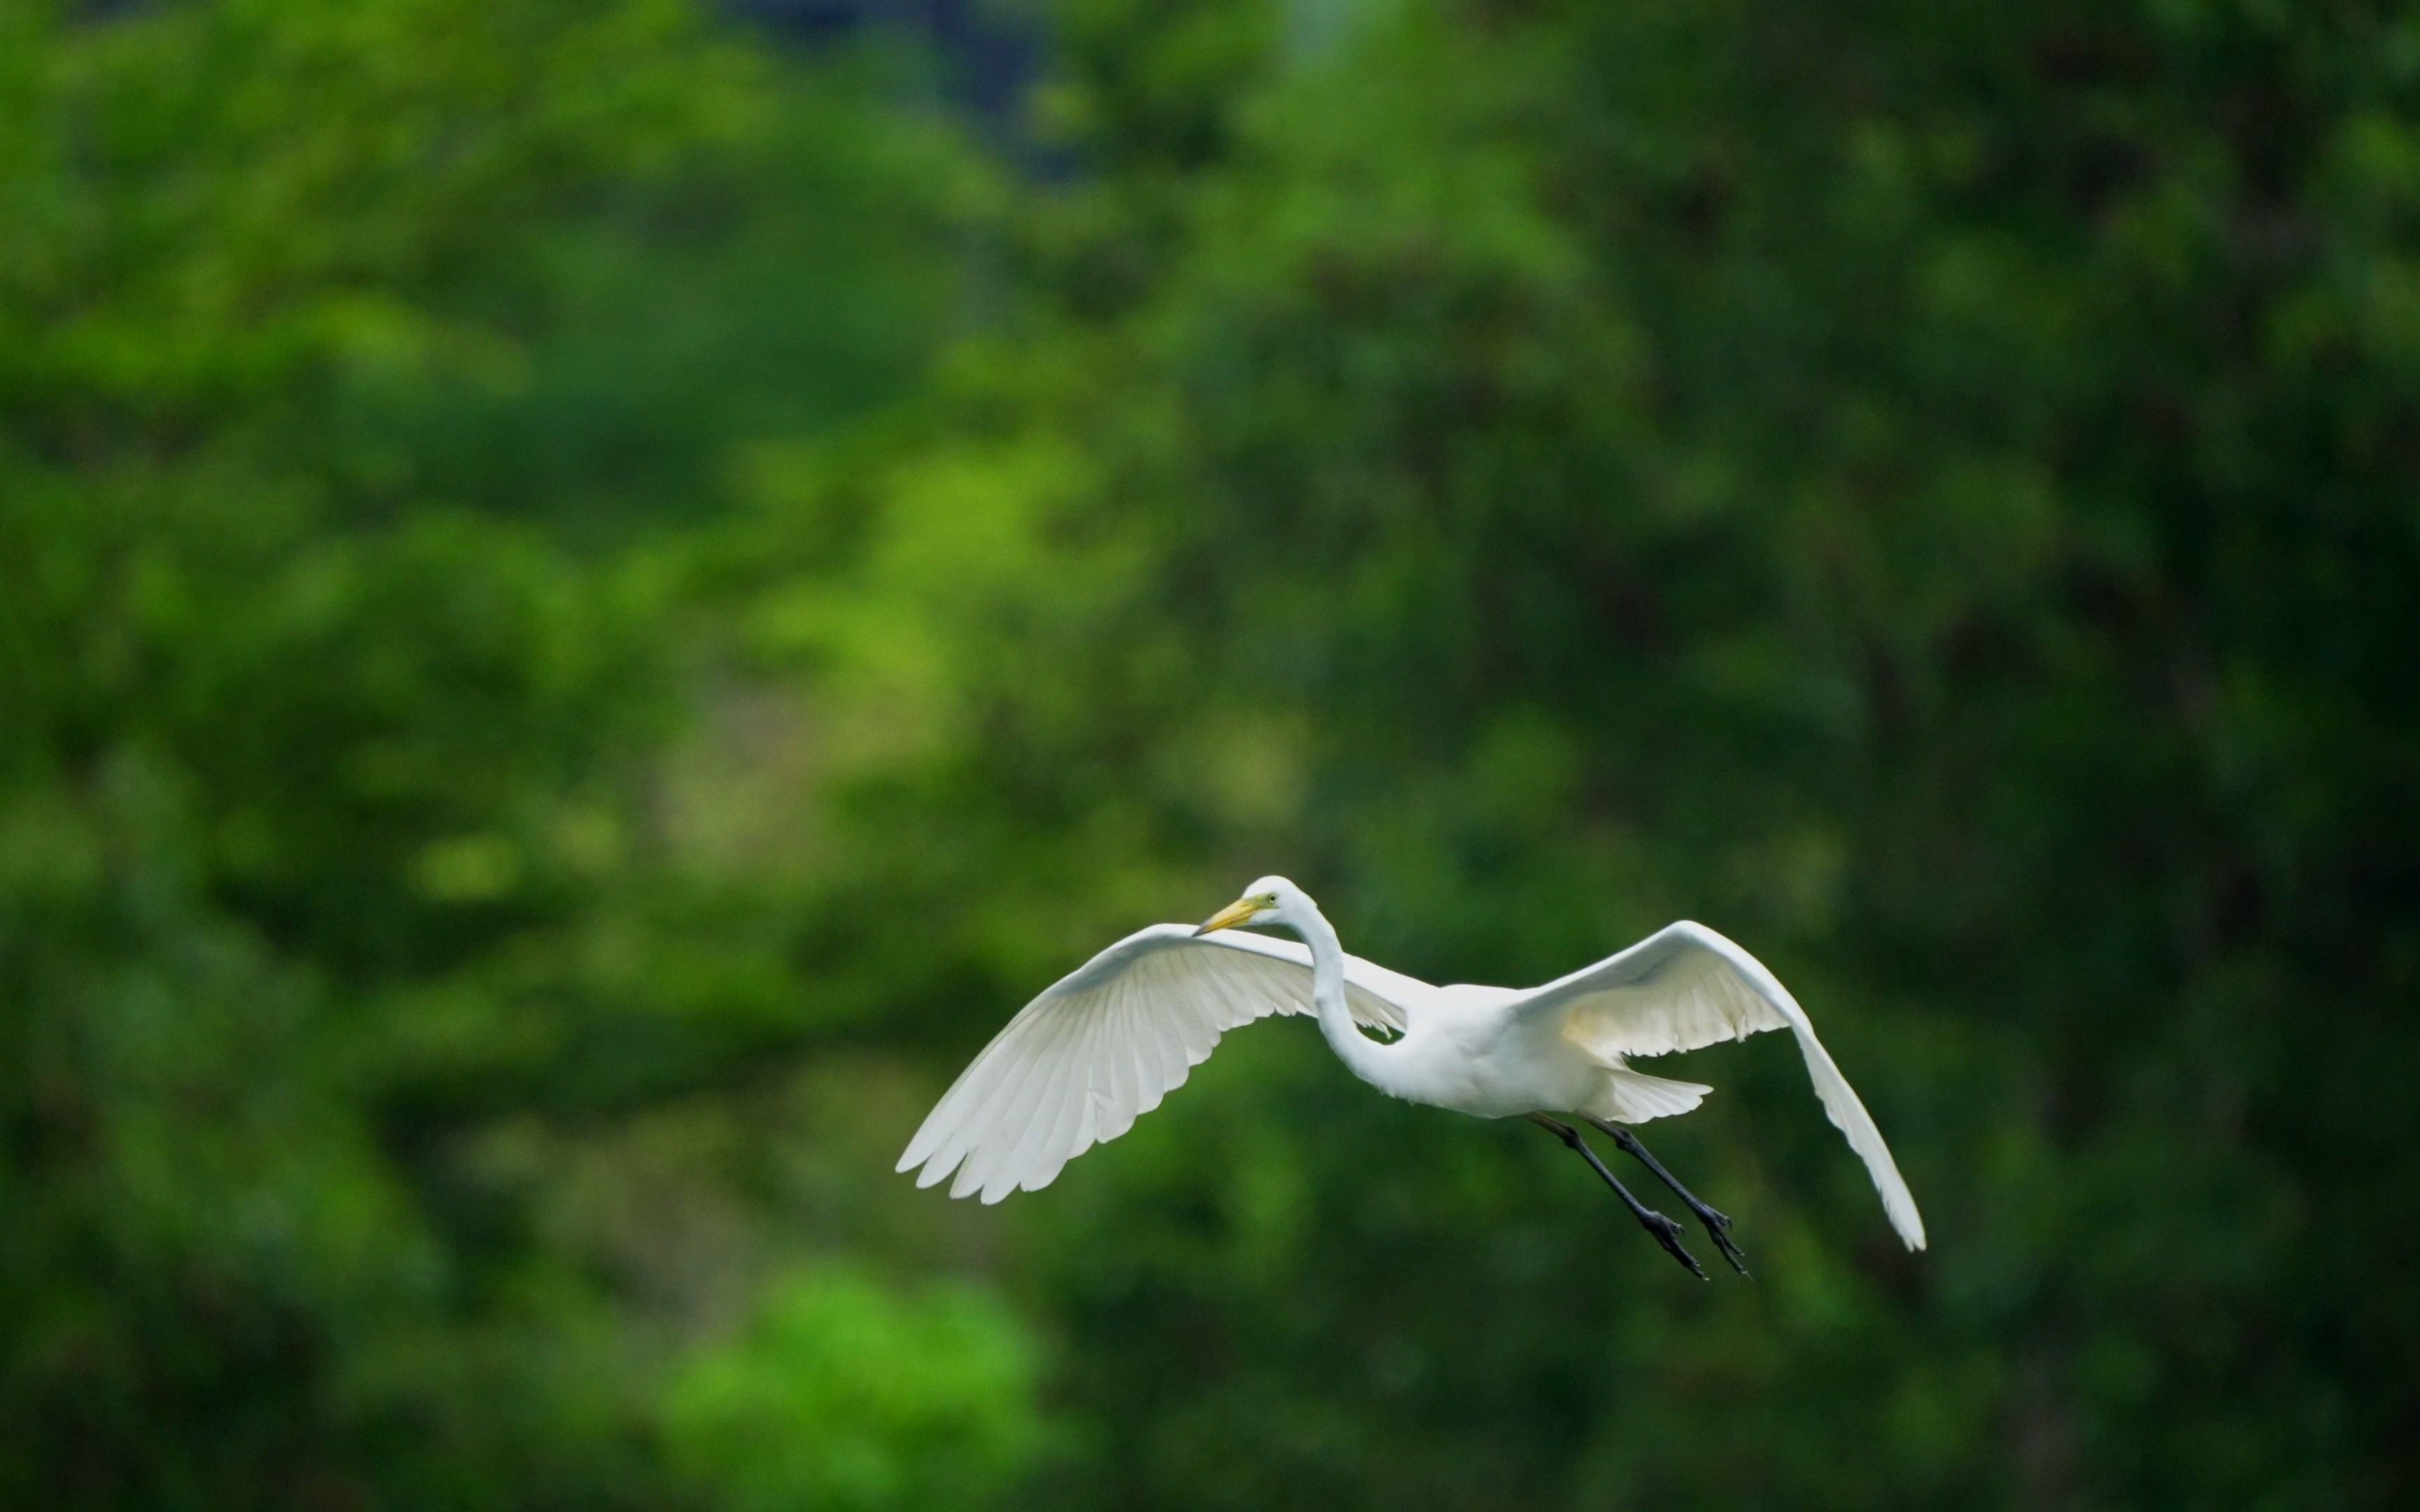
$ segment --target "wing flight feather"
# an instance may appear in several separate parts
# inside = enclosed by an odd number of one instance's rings
[[[1270,1015],[1311,1012],[1310,951],[1298,943],[1229,930],[1197,937],[1187,925],[1151,925],[1107,949],[1031,1002],[980,1052],[927,1116],[897,1164],[925,1188],[955,1175],[950,1194],[995,1203],[1016,1190],[1040,1190],[1086,1148],[1121,1136],[1208,1057],[1224,1031]],[[1348,955],[1345,998],[1357,1023],[1401,1035],[1427,985]]]

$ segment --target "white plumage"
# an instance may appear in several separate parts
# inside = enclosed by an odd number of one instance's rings
[[[1679,921],[1600,963],[1533,989],[1431,985],[1345,953],[1310,897],[1283,878],[1265,877],[1202,928],[1155,924],[1111,946],[1032,1000],[974,1059],[925,1119],[897,1165],[927,1187],[955,1174],[952,1196],[979,1194],[985,1202],[1047,1185],[1075,1155],[1123,1134],[1207,1057],[1224,1031],[1273,1014],[1314,1013],[1330,1046],[1361,1079],[1393,1096],[1485,1118],[1569,1112],[1626,1126],[1693,1110],[1710,1088],[1645,1074],[1625,1062],[1787,1027],[1794,1034],[1823,1109],[1868,1167],[1891,1223],[1911,1250],[1925,1246],[1923,1221],[1881,1134],[1791,994],[1747,951],[1706,926]],[[1301,934],[1308,945],[1222,931],[1240,923],[1280,923]]]
[[[1119,1137],[1208,1057],[1223,1032],[1269,1015],[1312,1013],[1311,952],[1299,943],[1230,933],[1197,935],[1191,926],[1157,923],[1106,949],[1030,1003],[980,1053],[933,1109],[899,1163],[901,1172],[923,1164],[917,1184],[931,1187],[957,1170],[951,1195],[996,1202],[1012,1191],[1046,1187],[1067,1162],[1093,1145]],[[1355,959],[1346,965],[1346,995],[1357,1023],[1398,1034],[1407,1031],[1403,988],[1425,986]]]

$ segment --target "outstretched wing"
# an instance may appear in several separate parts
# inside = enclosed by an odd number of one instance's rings
[[[1826,1115],[1866,1164],[1894,1227],[1911,1250],[1924,1248],[1927,1235],[1916,1204],[1876,1125],[1818,1038],[1805,1011],[1764,966],[1737,944],[1699,923],[1675,922],[1613,957],[1516,996],[1512,1010],[1519,1014],[1561,1013],[1565,1037],[1602,1057],[1653,1056],[1692,1049],[1773,1028],[1792,1030]]]
[[[1028,1004],[979,1054],[929,1114],[897,1164],[902,1173],[922,1165],[918,1186],[930,1186],[957,1171],[951,1196],[978,1193],[991,1204],[1016,1189],[1039,1190],[1084,1149],[1121,1135],[1207,1057],[1224,1031],[1271,1014],[1312,1012],[1311,956],[1302,944],[1228,930],[1197,936],[1187,925],[1162,924],[1148,927],[1107,949]],[[1348,955],[1345,996],[1356,1020],[1401,1034],[1411,1004],[1430,990],[1422,983]]]

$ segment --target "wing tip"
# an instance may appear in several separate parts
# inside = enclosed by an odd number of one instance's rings
[[[1907,1200],[1904,1211],[1893,1210],[1889,1214],[1895,1229],[1910,1253],[1924,1252],[1928,1247],[1928,1235],[1924,1223],[1914,1208],[1912,1198]]]

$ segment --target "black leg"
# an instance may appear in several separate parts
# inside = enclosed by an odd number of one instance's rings
[[[1703,1280],[1707,1273],[1679,1242],[1682,1225],[1645,1207],[1627,1190],[1590,1148],[1575,1127],[1534,1112],[1528,1117],[1583,1157],[1599,1177],[1613,1190],[1638,1221],[1678,1262]]]
[[[1731,1219],[1699,1199],[1677,1180],[1629,1129],[1589,1115],[1581,1115],[1586,1120],[1608,1135],[1618,1147],[1640,1161],[1682,1200],[1705,1227],[1714,1242],[1739,1273],[1748,1275],[1743,1254],[1730,1237]]]

